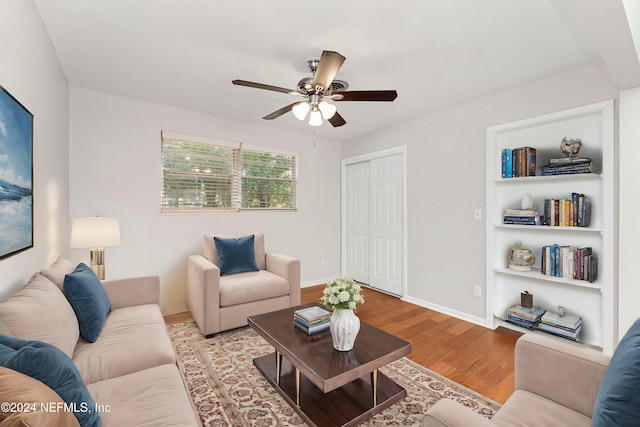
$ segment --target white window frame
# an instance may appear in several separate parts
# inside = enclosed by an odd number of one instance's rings
[[[161,131],[161,213],[216,213],[250,211],[284,211],[288,212],[297,211],[297,178],[298,174],[297,167],[298,156],[295,152],[267,147],[248,145],[237,142],[233,142],[169,131]],[[165,140],[170,140],[193,144],[197,144],[201,148],[208,146],[224,149],[231,149],[233,153],[229,161],[231,168],[231,174],[220,173],[220,177],[228,176],[230,181],[230,188],[231,196],[228,207],[216,207],[198,206],[191,200],[188,206],[172,205],[165,197]],[[280,155],[291,157],[290,179],[274,178],[261,178],[277,181],[290,182],[290,207],[285,208],[261,207],[243,207],[242,192],[243,171],[242,153],[247,151],[260,152],[272,155]],[[211,178],[211,175],[192,172],[194,177],[199,177]],[[194,189],[185,189],[185,194],[189,191]],[[178,175],[183,174],[179,171]]]

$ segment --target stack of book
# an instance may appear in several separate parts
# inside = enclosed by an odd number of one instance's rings
[[[330,327],[330,320],[332,313],[318,306],[314,306],[301,309],[295,311],[293,322],[296,327],[301,330],[310,335],[311,334],[325,330]]]
[[[537,149],[527,146],[514,149],[503,149],[501,153],[502,167],[502,178],[508,178],[516,177],[535,176],[536,174],[536,164]]]
[[[537,328],[543,315],[545,314],[545,310],[537,306],[531,307],[525,307],[521,305],[515,305],[508,309],[507,316],[507,321],[522,327],[533,329]]]
[[[579,193],[573,192],[570,199],[545,199],[543,207],[542,224],[550,226],[572,226],[585,227],[589,226],[591,217],[591,201],[589,197]]]
[[[538,212],[534,210],[530,209],[510,209],[508,208],[504,210],[504,216],[503,223],[506,224],[529,225],[541,225],[541,219]]]
[[[572,340],[577,341],[582,329],[582,318],[576,315],[567,314],[560,316],[555,313],[547,312],[543,315],[538,329]]]
[[[590,158],[570,158],[566,157],[564,158],[552,158],[549,163],[541,168],[541,172],[542,176],[555,175],[571,174],[592,173],[592,162]]]
[[[542,247],[541,266],[541,273],[547,275],[587,281],[592,283],[597,279],[598,273],[598,259],[597,255],[593,253],[592,247],[573,247],[565,245],[552,244]]]

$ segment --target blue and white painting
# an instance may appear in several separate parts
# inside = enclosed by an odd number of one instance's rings
[[[0,259],[16,254],[33,246],[33,205],[32,201],[33,177],[32,149],[33,125],[33,115],[14,98],[0,86]]]

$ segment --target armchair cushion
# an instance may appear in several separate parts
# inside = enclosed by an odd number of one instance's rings
[[[608,427],[625,426],[640,426],[640,318],[631,327],[620,342],[613,355],[600,387],[593,414],[593,427],[604,426]]]
[[[258,271],[254,248],[254,234],[249,236],[230,238],[214,237],[214,241],[216,249],[221,276],[254,271]]]
[[[225,307],[284,296],[290,294],[290,285],[288,281],[282,277],[271,273],[265,270],[261,270],[256,272],[248,272],[220,278],[220,307]]]
[[[80,263],[72,273],[65,276],[63,287],[64,294],[71,305],[78,319],[80,334],[84,339],[90,342],[95,342],[103,328],[107,316],[111,310],[111,304],[106,292],[96,274],[87,265]]]

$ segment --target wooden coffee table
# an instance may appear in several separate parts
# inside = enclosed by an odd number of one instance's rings
[[[248,317],[249,325],[274,347],[275,353],[256,358],[253,364],[304,420],[309,426],[356,426],[406,396],[406,390],[382,373],[377,369],[411,353],[411,344],[366,323],[362,323],[353,350],[346,352],[334,350],[330,330],[308,335],[293,326],[293,314],[296,309],[321,304],[313,303],[259,315]]]

